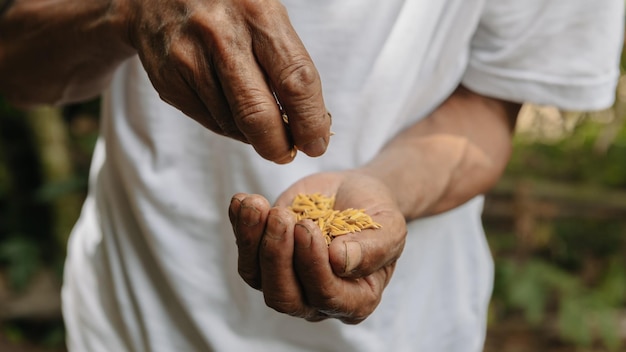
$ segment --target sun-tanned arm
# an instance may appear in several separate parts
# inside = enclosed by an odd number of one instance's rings
[[[325,152],[330,136],[330,119],[324,103],[319,74],[290,22],[286,9],[278,0],[259,1],[247,0],[97,0],[85,1],[63,0],[15,0],[0,19],[0,94],[16,105],[61,104],[82,100],[98,95],[110,80],[115,69],[126,59],[137,54],[152,84],[162,99],[214,132],[251,144],[262,157],[277,163],[287,163],[293,160],[293,146],[310,156],[319,156]],[[279,98],[282,107],[289,116],[290,126],[289,132],[285,129],[275,96]]]
[[[136,53],[123,39],[124,33],[120,32],[123,19],[111,8],[112,2],[108,0],[80,1],[58,0],[15,0],[0,19],[0,94],[16,105],[27,106],[44,103],[51,104],[62,104],[90,98],[99,94],[110,78],[114,69],[125,59]]]
[[[480,95],[460,86],[442,105],[426,118],[405,130],[388,144],[377,157],[360,170],[383,181],[396,197],[399,206],[404,215],[409,220],[449,210],[488,190],[496,183],[507,164],[511,153],[511,135],[521,105]]]

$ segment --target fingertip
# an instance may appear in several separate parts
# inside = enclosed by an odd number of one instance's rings
[[[269,201],[260,195],[252,194],[238,193],[231,198],[231,203],[229,209],[229,215],[236,237],[246,236],[245,234],[251,231],[256,231],[259,224],[263,225],[270,207]]]
[[[351,273],[357,269],[360,265],[362,261],[363,250],[359,242],[351,241],[349,242],[344,242],[345,248],[345,256],[346,258],[345,263],[345,268],[344,273]]]
[[[306,231],[306,238],[310,243],[310,247],[318,247],[324,249],[324,253],[328,253],[328,244],[325,237],[317,223],[310,219],[303,219],[296,224],[301,228],[303,232]]]
[[[339,276],[344,276],[346,265],[346,247],[343,243],[338,240],[333,240],[328,247],[329,255],[329,260],[332,269],[335,274]]]
[[[328,138],[321,137],[310,142],[301,147],[302,151],[306,154],[311,157],[315,157],[320,156],[325,153],[328,145]]]
[[[240,212],[240,220],[241,224],[247,227],[253,227],[261,223],[262,209],[258,209],[258,208],[252,205],[242,205]]]
[[[234,226],[236,222],[238,220],[240,207],[241,207],[242,200],[245,198],[245,194],[241,193],[237,193],[231,197],[231,200],[229,204],[228,213],[231,224]],[[236,230],[235,229],[233,226],[233,230]]]
[[[280,157],[275,159],[267,158],[271,161],[275,162],[275,163],[280,165],[287,164],[293,161],[294,160],[297,153],[297,149],[294,145],[285,153]]]
[[[235,193],[231,198],[230,204],[240,204],[247,195],[248,194],[242,193]]]
[[[288,209],[281,207],[272,207],[269,211],[267,217],[267,224],[264,233],[264,238],[271,239],[278,241],[288,240],[291,244],[293,231],[296,221],[294,214]],[[292,244],[288,245],[292,247]]]
[[[293,139],[296,143],[297,148],[301,150],[310,157],[317,157],[323,155],[326,151],[329,144],[331,133],[330,129],[331,125],[331,118],[329,112],[325,112],[314,117],[294,119],[294,122],[290,126]]]
[[[315,233],[315,231],[310,227],[315,225],[309,220],[305,220],[297,223],[294,228],[294,238],[296,249],[309,249],[313,245],[313,241]]]
[[[251,207],[256,208],[260,210],[266,210],[270,208],[269,202],[266,198],[260,195],[256,194],[239,194],[243,196],[241,200],[241,206]]]
[[[358,274],[360,265],[362,264],[363,256],[363,249],[360,243],[356,241],[332,241],[329,250],[329,257],[332,268],[336,275],[346,277]]]

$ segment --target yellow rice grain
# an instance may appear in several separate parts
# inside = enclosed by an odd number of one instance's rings
[[[316,223],[321,230],[328,245],[335,237],[351,233],[361,232],[364,229],[378,229],[382,226],[377,223],[362,209],[349,208],[341,211],[334,209],[335,195],[329,197],[318,193],[312,194],[298,194],[294,199],[290,208],[295,215],[297,220],[310,219]]]

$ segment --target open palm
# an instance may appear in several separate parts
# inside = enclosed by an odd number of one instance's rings
[[[396,261],[402,250],[406,234],[406,223],[388,189],[376,179],[357,172],[317,173],[298,181],[280,195],[274,207],[261,195],[236,194],[230,205],[230,216],[239,251],[239,273],[250,286],[262,290],[267,305],[281,312],[314,321],[331,317],[340,319],[347,323],[358,323],[371,314],[380,301],[381,295],[393,272]],[[382,228],[337,237],[328,247],[319,228],[310,220],[297,221],[288,208],[297,193],[335,195],[335,209],[351,208],[364,209]]]

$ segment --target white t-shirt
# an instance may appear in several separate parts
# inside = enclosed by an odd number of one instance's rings
[[[418,121],[434,109],[461,83],[480,93],[519,102],[555,104],[568,109],[597,109],[611,104],[618,74],[618,58],[621,47],[623,0],[341,0],[285,0],[290,17],[321,74],[327,106],[333,114],[333,137],[326,155],[317,159],[300,155],[290,165],[276,165],[259,157],[250,146],[213,134],[160,100],[136,57],[126,62],[117,72],[103,100],[102,133],[94,155],[89,194],[69,244],[63,292],[63,307],[70,351],[464,351],[480,351],[484,340],[486,314],[491,291],[493,265],[480,220],[482,201],[481,196],[445,214],[411,222],[404,252],[377,311],[356,327],[333,320],[313,323],[281,314],[265,306],[261,293],[248,287],[237,275],[237,252],[226,209],[233,194],[239,192],[259,193],[271,200],[298,179],[315,172],[351,168],[370,160],[399,130]]]

